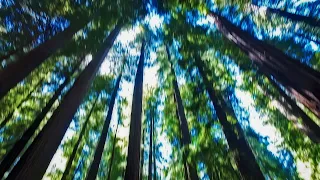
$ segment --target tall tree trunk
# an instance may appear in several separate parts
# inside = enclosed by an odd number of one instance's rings
[[[2,161],[0,165],[0,178],[3,177],[4,173],[9,170],[11,166],[18,157],[18,156],[24,149],[27,144],[35,133],[42,121],[50,110],[54,103],[58,98],[61,94],[63,90],[69,83],[71,79],[70,76],[75,73],[75,72],[79,67],[81,63],[81,60],[79,63],[66,78],[64,82],[60,85],[46,105],[37,116],[33,122],[24,133],[20,139],[15,143],[13,147],[8,153]]]
[[[156,168],[157,170],[156,166],[157,168],[156,163],[156,144],[155,129],[155,123],[153,118],[153,132],[152,130],[153,136],[153,141],[154,139],[153,146],[153,174],[154,172],[153,177],[153,179],[156,180],[157,178],[157,172]]]
[[[262,6],[264,8],[266,8],[266,13],[269,15],[275,14],[277,15],[285,18],[295,22],[302,22],[311,26],[312,27],[320,27],[320,21],[317,19],[313,17],[311,17],[295,14],[288,12],[284,10],[271,8],[270,7]],[[251,4],[254,6],[256,5]],[[257,7],[260,8],[262,8],[261,7]]]
[[[78,138],[73,148],[73,150],[69,158],[65,169],[62,177],[61,180],[65,180],[69,179],[68,177],[70,172],[73,161],[75,157],[81,141],[84,135],[85,131],[90,119],[92,113],[98,100],[100,95],[97,95],[97,96],[90,110],[89,114],[88,114],[83,126],[80,133]]]
[[[295,119],[288,119],[293,121],[294,125],[304,134],[310,138],[313,142],[320,143],[320,127],[302,110],[294,101],[294,100],[289,97],[284,90],[280,88],[278,84],[275,82],[276,81],[268,76],[267,77],[269,81],[275,89],[279,92],[279,96],[275,96],[278,102],[291,114],[295,116]],[[267,94],[272,96],[272,94],[269,89],[267,87],[263,88],[265,89]],[[298,120],[296,118],[302,118],[302,124],[298,122]],[[263,83],[260,83],[261,86],[264,86]]]
[[[139,179],[142,180],[143,178],[143,174],[144,160],[144,147],[145,137],[145,133],[146,129],[142,127],[143,131],[142,136],[142,146],[140,154],[141,153],[140,167],[141,167],[139,174],[140,172]]]
[[[184,110],[184,108],[178,85],[173,67],[173,65],[171,62],[171,58],[170,53],[168,47],[166,47],[166,48],[168,59],[170,63],[171,68],[171,72],[174,77],[172,82],[174,90],[174,93],[176,101],[177,110],[178,114],[178,118],[180,122],[180,128],[182,136],[181,139],[182,139],[182,143],[183,145],[186,149],[183,154],[183,158],[187,168],[187,173],[186,175],[188,180],[198,180],[199,178],[197,174],[197,171],[196,166],[186,161],[189,154],[189,149],[188,147],[190,143],[191,145],[191,139],[188,125]]]
[[[118,121],[116,128],[115,135],[114,137],[112,150],[111,155],[110,161],[109,165],[110,163],[108,170],[107,180],[111,180],[111,173],[113,164],[115,149],[117,141],[117,134],[120,121]]]
[[[13,117],[15,110],[19,109],[23,104],[26,101],[30,98],[33,93],[37,90],[39,85],[44,81],[42,80],[40,80],[29,93],[25,98],[21,100],[21,101],[15,109],[10,112],[0,124],[0,129],[2,129],[9,121]]]
[[[121,72],[117,79],[114,89],[112,93],[111,99],[109,104],[107,116],[105,120],[101,134],[94,156],[94,158],[88,172],[86,180],[95,180],[98,172],[99,166],[104,148],[106,139],[108,134],[108,131],[110,123],[112,116],[113,109],[114,107],[115,101],[120,84],[122,74]]]
[[[79,21],[79,23],[72,24],[65,30],[59,33],[50,39],[32,50],[20,58],[16,61],[10,64],[4,69],[0,73],[0,100],[6,95],[9,90],[15,86],[26,77],[35,69],[40,65],[49,57],[53,54],[59,49],[66,45],[68,41],[70,41],[74,34],[86,25],[89,21]]]
[[[225,135],[229,146],[232,151],[237,151],[235,159],[239,170],[244,179],[252,180],[255,179],[265,179],[256,161],[253,153],[249,145],[245,139],[243,131],[238,121],[234,124],[230,123],[227,118],[226,111],[233,119],[237,120],[236,116],[232,108],[229,107],[223,98],[218,99],[218,97],[212,85],[213,83],[208,80],[204,64],[199,56],[195,56],[195,62],[197,67],[205,85],[208,93],[216,112],[218,118],[222,126],[223,131]]]
[[[151,106],[149,119],[150,124],[149,135],[149,154],[148,171],[148,180],[152,180],[152,161],[153,163],[152,159],[153,151],[152,153],[153,147],[153,129],[154,113],[153,109]]]
[[[141,139],[141,127],[142,109],[143,87],[143,76],[144,62],[145,54],[144,56],[145,48],[145,40],[143,40],[141,48],[140,58],[137,71],[136,76],[133,95],[132,104],[131,118],[130,127],[129,142],[127,159],[127,163],[125,175],[125,180],[138,180],[139,178],[140,167],[136,165],[140,162]]]
[[[268,76],[271,75],[291,92],[298,92],[295,95],[298,100],[312,111],[316,115],[320,118],[320,72],[317,71],[306,65],[301,63],[297,60],[291,58],[284,53],[278,49],[270,45],[255,38],[248,33],[242,30],[228,21],[227,19],[217,14],[218,13],[211,12],[211,16],[214,18],[216,26],[221,33],[228,39],[233,42],[243,51],[244,51],[255,64],[256,66],[264,68],[266,70],[263,73]],[[297,96],[301,94],[301,97]]]
[[[89,63],[85,69],[79,76],[72,87],[68,92],[45,126],[32,143],[28,149],[23,155],[20,160],[9,175],[9,179],[31,179],[36,180],[41,179],[47,168],[63,137],[75,113],[87,92],[101,64],[108,53],[111,47],[121,28],[122,24],[118,24],[114,29],[109,35],[105,41],[102,49],[98,51],[98,52],[91,62]]]

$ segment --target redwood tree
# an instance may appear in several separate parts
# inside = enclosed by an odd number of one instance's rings
[[[94,101],[94,103],[93,103],[89,113],[88,114],[86,119],[81,130],[78,138],[74,146],[71,154],[69,158],[68,159],[67,164],[62,176],[61,180],[65,180],[68,179],[73,161],[75,157],[80,144],[82,139],[84,135],[88,124],[92,113],[98,100],[100,95],[97,95],[97,96]]]
[[[135,81],[133,95],[132,103],[131,118],[130,126],[129,143],[128,149],[127,164],[125,174],[125,178],[123,179],[130,180],[139,180],[140,165],[136,165],[140,162],[141,139],[141,127],[142,109],[143,87],[143,71],[144,67],[145,49],[145,40],[143,40],[140,53],[140,59],[138,65]]]
[[[93,161],[88,171],[87,178],[85,179],[91,180],[95,180],[98,172],[99,166],[101,159],[107,136],[110,123],[112,116],[113,109],[115,102],[118,90],[119,90],[120,83],[122,75],[122,73],[121,72],[117,79],[114,89],[112,93],[111,98],[108,109],[108,111],[103,127],[98,144],[95,152]]]
[[[238,121],[234,124],[228,121],[226,111],[233,119],[237,120],[236,116],[232,108],[229,107],[223,98],[219,98],[213,87],[212,88],[213,83],[208,80],[206,71],[205,66],[200,57],[196,55],[195,60],[196,65],[202,78],[205,85],[208,93],[216,112],[218,118],[222,126],[223,131],[225,135],[229,146],[232,151],[237,151],[235,159],[238,168],[240,172],[244,179],[265,179],[261,171],[253,153],[250,147],[245,138],[244,133]]]
[[[316,115],[320,118],[320,73],[304,64],[301,63],[297,60],[290,57],[278,49],[270,45],[255,38],[230,22],[225,18],[214,12],[209,13],[214,19],[215,24],[219,31],[228,39],[236,44],[241,50],[245,52],[256,66],[263,68],[262,73],[267,76],[271,76],[284,86],[296,99],[308,108]]]
[[[76,70],[78,70],[81,63],[82,58],[70,73],[67,73],[65,81],[60,85],[46,105],[37,116],[33,122],[24,133],[20,139],[16,142],[12,148],[8,153],[3,160],[0,165],[0,177],[3,177],[4,173],[9,170],[9,169],[14,162],[18,157],[18,156],[23,150],[32,137],[35,133],[39,126],[58,98],[62,93],[62,92],[65,88],[70,82],[71,78],[71,75],[75,73]]]
[[[118,23],[111,32],[101,48],[90,63],[89,63],[85,69],[79,76],[72,87],[68,92],[45,126],[32,143],[8,176],[9,179],[41,179],[45,172],[66,131],[71,121],[73,116],[87,92],[100,66],[110,49],[122,26],[122,23]]]
[[[190,143],[191,145],[191,139],[189,131],[188,123],[185,115],[184,108],[181,97],[180,92],[173,67],[173,65],[171,62],[171,58],[170,53],[168,47],[166,47],[167,55],[169,61],[171,65],[171,72],[173,76],[172,84],[174,89],[174,95],[176,102],[176,106],[177,110],[178,118],[180,122],[180,129],[182,137],[181,136],[182,146],[186,148],[184,152],[183,153],[183,159],[185,167],[186,175],[186,179],[191,180],[195,180],[199,179],[197,172],[196,166],[192,164],[187,161],[187,158],[189,154],[189,149],[188,147]]]

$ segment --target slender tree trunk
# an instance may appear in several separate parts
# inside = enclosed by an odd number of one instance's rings
[[[188,147],[190,143],[191,145],[191,139],[188,125],[184,110],[184,108],[178,85],[172,63],[171,62],[171,58],[170,53],[168,47],[166,47],[168,59],[171,65],[171,71],[174,77],[173,82],[172,80],[174,90],[174,94],[175,96],[177,109],[179,121],[180,121],[180,128],[182,136],[182,138],[181,136],[183,146],[187,148],[186,149],[183,154],[183,158],[187,168],[187,179],[190,180],[198,180],[199,178],[197,174],[197,171],[196,166],[186,161],[189,154],[189,150]]]
[[[70,76],[75,73],[75,72],[79,67],[81,63],[81,61],[80,61],[66,78],[64,82],[60,85],[46,105],[37,116],[36,118],[31,125],[24,133],[20,139],[15,143],[13,147],[8,153],[3,160],[0,165],[0,177],[3,177],[4,173],[9,170],[11,166],[18,157],[18,156],[24,149],[27,144],[35,133],[44,118],[50,110],[54,103],[58,98],[61,94],[63,90],[69,83],[71,79]]]
[[[151,106],[150,112],[149,123],[150,121],[149,137],[149,154],[148,171],[148,180],[152,180],[152,161],[153,163],[152,159],[153,155],[152,157],[153,151],[152,153],[153,147],[153,126],[154,116],[154,112]]]
[[[144,62],[145,54],[144,56],[145,48],[145,40],[143,40],[141,48],[141,51],[140,58],[136,75],[135,83],[134,88],[132,104],[131,119],[130,126],[129,143],[128,150],[127,163],[125,175],[125,180],[138,180],[139,178],[140,167],[136,165],[140,162],[141,139],[141,127],[142,109],[143,87],[143,76]]]
[[[108,169],[108,173],[107,180],[111,180],[111,173],[113,164],[115,149],[117,141],[117,137],[118,127],[120,122],[118,121],[116,128],[114,139],[113,144],[111,155],[110,161],[109,165],[110,164]]]
[[[0,124],[0,129],[2,129],[9,121],[13,117],[15,110],[19,109],[23,104],[26,101],[31,97],[33,93],[37,90],[39,85],[44,81],[42,80],[40,80],[29,93],[26,97],[22,100],[21,101],[15,109],[10,112]]]
[[[297,60],[291,58],[284,53],[278,49],[255,38],[248,33],[242,30],[228,21],[228,20],[221,16],[211,11],[211,16],[214,18],[216,26],[223,35],[228,39],[236,44],[240,49],[244,51],[255,64],[259,67],[266,69],[263,73],[267,76],[271,75],[291,92],[296,92],[295,96],[298,100],[312,111],[316,115],[320,118],[320,72],[317,71],[306,65],[301,63]],[[299,95],[304,98],[299,98],[298,94]]]
[[[320,26],[320,21],[317,19],[313,17],[309,17],[301,15],[290,13],[286,11],[278,9],[275,9],[267,7],[267,14],[275,14],[296,22],[302,22],[309,25],[313,27],[319,28]]]
[[[320,45],[320,40],[316,38],[313,38],[312,35],[311,35],[308,33],[294,33],[294,36],[296,36],[300,38],[305,39],[309,41],[312,41],[318,45]]]
[[[278,102],[291,114],[302,119],[302,124],[297,121],[299,120],[295,119],[291,119],[289,118],[287,119],[292,120],[295,125],[301,132],[307,136],[313,141],[316,143],[320,143],[320,127],[302,110],[294,101],[294,100],[289,97],[284,90],[280,88],[278,84],[275,82],[276,81],[268,76],[267,77],[269,81],[275,89],[279,92],[279,96],[275,96]],[[272,96],[272,94],[269,89],[265,87],[266,93]],[[264,86],[261,82],[261,86]]]
[[[73,161],[75,157],[81,141],[84,135],[85,131],[90,119],[92,113],[98,100],[100,95],[98,95],[95,100],[85,121],[78,138],[73,148],[73,150],[68,160],[65,170],[61,179],[62,180],[67,180],[70,172]]]
[[[59,49],[66,45],[68,41],[72,39],[73,35],[86,25],[89,21],[79,21],[79,23],[72,24],[64,31],[59,33],[50,39],[32,50],[20,58],[16,61],[10,64],[4,69],[0,73],[0,100],[6,95],[9,90],[15,86],[26,77],[35,69],[40,65],[49,57],[53,54]]]
[[[140,176],[139,174],[140,178],[138,179],[142,180],[143,178],[143,173],[144,159],[144,149],[145,135],[145,130],[146,132],[145,128],[141,127],[143,128],[142,139],[142,144],[141,153],[140,168],[141,166],[140,172]]]
[[[153,141],[154,139],[153,146],[153,172],[154,170],[153,174],[154,172],[153,176],[153,179],[156,180],[157,178],[156,158],[156,144],[155,129],[155,123],[153,118],[153,132],[152,130],[153,136]]]
[[[36,180],[41,179],[47,168],[63,137],[75,113],[91,85],[93,79],[101,64],[108,53],[112,45],[120,30],[122,25],[119,23],[109,35],[104,44],[93,59],[87,66],[83,72],[79,76],[75,82],[73,86],[68,92],[45,126],[32,143],[28,149],[23,155],[20,160],[13,169],[9,175],[9,179],[31,179]]]
[[[240,125],[238,121],[236,121],[236,124],[232,124],[228,121],[227,117],[226,112],[230,115],[236,120],[237,120],[236,116],[232,108],[228,107],[227,103],[221,98],[219,100],[213,87],[212,86],[213,83],[208,80],[207,75],[205,70],[205,66],[199,56],[196,56],[195,61],[208,93],[216,112],[218,118],[221,124],[229,146],[232,151],[237,151],[235,159],[239,170],[244,179],[252,180],[255,179],[265,179],[256,161],[253,153],[249,145],[245,139],[244,134]]]
[[[119,76],[117,79],[114,89],[112,93],[111,99],[109,105],[107,116],[105,120],[101,134],[94,156],[94,158],[88,172],[86,180],[95,180],[98,172],[99,166],[104,148],[108,133],[108,131],[110,123],[115,102],[117,94],[119,88],[122,75],[122,73],[121,72]]]

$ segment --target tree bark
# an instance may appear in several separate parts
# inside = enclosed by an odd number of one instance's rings
[[[10,64],[4,69],[0,73],[0,100],[6,95],[9,90],[15,86],[26,77],[35,69],[40,65],[49,57],[53,54],[59,49],[63,47],[69,41],[70,41],[74,34],[86,25],[89,21],[80,21],[80,23],[71,24],[67,29],[53,37],[49,40],[40,45],[29,52],[20,58],[16,61]]]
[[[117,136],[118,128],[120,121],[118,121],[116,128],[114,139],[113,144],[111,155],[109,168],[108,169],[108,173],[107,180],[111,180],[111,173],[113,164],[115,149],[116,144],[117,140]]]
[[[141,48],[140,60],[139,61],[135,82],[132,102],[131,121],[130,126],[129,143],[128,150],[127,163],[125,175],[125,180],[138,180],[139,178],[140,167],[136,165],[140,162],[141,139],[141,127],[142,109],[143,87],[143,72],[144,62],[145,54],[144,56],[145,46],[145,40],[143,40]]]
[[[245,52],[256,66],[261,67],[268,71],[264,71],[266,76],[272,75],[275,79],[292,92],[296,92],[295,96],[298,100],[312,111],[316,115],[320,118],[320,72],[317,71],[306,65],[301,63],[297,60],[291,58],[284,53],[278,49],[270,45],[255,38],[248,33],[242,30],[228,21],[228,20],[221,16],[211,11],[211,16],[214,18],[216,26],[221,33],[228,39],[236,44],[241,50]],[[302,98],[299,98],[299,94]]]
[[[156,144],[155,129],[155,123],[153,118],[153,132],[152,130],[153,136],[153,141],[154,139],[153,146],[153,174],[154,172],[153,177],[153,179],[156,180],[157,178],[157,172],[156,168],[157,170],[156,166],[157,168],[156,163]]]
[[[58,98],[61,94],[63,90],[69,83],[71,79],[70,76],[75,73],[75,72],[79,67],[81,63],[81,60],[72,71],[66,78],[64,82],[60,85],[46,105],[37,116],[36,118],[31,125],[24,133],[20,139],[15,143],[13,147],[8,153],[3,160],[0,165],[0,177],[3,177],[4,173],[9,170],[11,166],[18,157],[19,155],[24,149],[27,144],[30,140],[30,139],[35,133],[42,121],[50,110],[54,103]]]
[[[275,89],[279,92],[279,96],[275,96],[280,104],[289,112],[293,115],[302,119],[302,124],[301,124],[296,120],[292,120],[296,127],[304,134],[309,137],[312,141],[316,143],[320,143],[320,127],[302,110],[294,101],[294,100],[289,97],[284,90],[280,88],[278,84],[275,82],[276,81],[268,76],[267,77],[269,81]],[[269,95],[273,94],[267,89],[269,88],[264,88]]]
[[[232,151],[237,151],[235,159],[239,170],[244,179],[252,180],[257,179],[265,179],[262,173],[251,149],[245,138],[244,133],[238,121],[234,124],[232,124],[228,121],[226,111],[230,115],[237,121],[236,116],[232,108],[228,107],[227,103],[220,97],[220,101],[212,85],[213,83],[208,80],[204,64],[199,56],[195,56],[195,62],[197,67],[205,85],[208,93],[216,112],[218,118],[222,126],[223,131],[225,135],[229,146]]]
[[[290,13],[286,11],[278,9],[272,9],[274,8],[267,7],[267,14],[275,14],[279,16],[283,17],[296,22],[302,22],[311,26],[312,27],[319,28],[320,26],[320,21],[317,19],[313,17],[309,17],[296,14]]]
[[[154,113],[152,107],[149,108],[151,108],[150,110],[150,114],[149,118],[150,122],[149,141],[149,154],[148,171],[148,180],[152,180],[152,161],[153,163],[152,159],[153,151],[152,153],[153,147],[153,129]]]
[[[140,178],[138,179],[142,180],[143,176],[143,172],[144,160],[144,149],[145,135],[145,130],[146,132],[145,128],[141,127],[143,128],[142,139],[142,145],[143,147],[141,149],[141,153],[140,168],[141,166],[140,173]]]
[[[26,97],[22,100],[21,101],[15,109],[10,112],[0,124],[0,129],[2,129],[12,118],[14,114],[15,110],[19,109],[23,104],[26,101],[30,98],[32,94],[36,91],[38,87],[43,81],[44,80],[40,80],[29,93]]]
[[[98,100],[100,95],[97,95],[97,96],[90,110],[89,114],[88,114],[83,126],[80,133],[78,138],[73,148],[73,150],[68,160],[65,170],[61,179],[62,180],[67,180],[70,172],[73,161],[75,157],[81,141],[84,135],[85,131],[90,119],[92,113]]]
[[[122,73],[121,72],[117,79],[114,89],[112,93],[111,99],[109,104],[107,116],[105,120],[101,134],[94,156],[94,158],[88,172],[86,180],[95,180],[99,169],[99,166],[104,148],[108,133],[108,131],[110,123],[112,116],[112,114],[116,98],[119,88],[122,75]]]
[[[45,126],[32,143],[28,149],[23,155],[20,160],[13,169],[9,175],[9,179],[31,179],[36,180],[41,179],[46,170],[64,135],[75,113],[91,85],[93,79],[101,64],[108,53],[111,47],[121,28],[122,24],[118,24],[114,29],[109,35],[105,41],[102,49],[98,51],[98,52],[91,62],[89,63],[85,69],[79,76],[75,82],[73,86],[68,92]]]
[[[166,48],[168,59],[170,63],[171,68],[171,72],[174,77],[172,82],[174,90],[174,93],[176,101],[176,105],[178,114],[178,118],[180,122],[180,128],[182,136],[181,138],[183,146],[184,147],[186,148],[184,152],[183,153],[183,157],[187,174],[186,175],[188,180],[198,180],[199,178],[197,174],[197,171],[196,166],[186,161],[189,154],[189,149],[188,147],[190,143],[191,145],[191,139],[188,125],[184,110],[184,108],[178,85],[172,63],[171,62],[171,58],[170,53],[168,47],[166,47]]]

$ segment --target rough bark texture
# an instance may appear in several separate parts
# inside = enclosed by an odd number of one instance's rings
[[[137,71],[136,76],[133,95],[132,105],[131,118],[130,127],[129,142],[127,160],[127,164],[125,174],[125,180],[138,180],[139,178],[140,167],[136,164],[139,164],[140,160],[141,140],[141,127],[142,109],[143,87],[143,78],[144,56],[145,42],[143,39],[141,50],[140,58]]]
[[[301,132],[307,136],[313,141],[317,143],[320,143],[320,128],[294,101],[294,100],[289,97],[283,89],[281,89],[274,79],[273,79],[268,76],[269,81],[275,89],[279,92],[279,96],[276,96],[276,97],[278,101],[287,111],[288,112],[296,117],[301,118],[302,120],[302,124],[301,124],[296,120],[298,119],[293,119],[287,118],[293,122],[296,128],[298,128]],[[267,94],[272,95],[272,94],[267,88],[263,88],[266,90]]]
[[[240,49],[246,53],[255,65],[264,69],[263,73],[268,76],[272,76],[288,90],[295,95],[296,99],[307,107],[316,115],[320,118],[320,73],[295,59],[290,57],[278,49],[270,45],[255,38],[246,32],[234,25],[225,18],[211,11],[211,16],[214,18],[216,27],[225,37],[236,44]]]
[[[216,112],[218,118],[222,126],[223,131],[225,135],[229,146],[232,151],[237,151],[235,159],[239,170],[244,179],[252,180],[257,179],[264,179],[263,173],[261,171],[255,159],[255,157],[249,145],[245,139],[244,134],[240,125],[238,121],[234,124],[232,124],[228,121],[226,111],[233,119],[237,120],[236,116],[232,108],[229,107],[223,98],[219,99],[212,85],[213,83],[208,80],[204,65],[202,61],[199,56],[196,56],[195,61],[207,90],[209,97],[212,102]]]
[[[120,84],[122,74],[121,73],[117,79],[114,89],[112,93],[111,99],[109,104],[107,116],[105,120],[101,134],[94,156],[94,158],[88,172],[86,180],[95,180],[98,172],[99,166],[104,148],[108,133],[110,123],[115,102],[117,94]]]
[[[79,23],[74,25],[70,25],[67,29],[53,37],[49,40],[40,45],[23,56],[13,63],[8,65],[4,70],[0,71],[0,100],[6,95],[9,90],[15,86],[26,77],[35,69],[40,65],[49,57],[59,49],[66,45],[68,41],[72,38],[75,33],[85,26],[89,22],[85,21],[83,23]]]
[[[70,76],[75,73],[75,72],[79,67],[81,63],[81,60],[72,71],[66,78],[64,82],[60,85],[46,105],[37,116],[36,118],[31,125],[24,133],[20,139],[15,143],[13,147],[5,157],[1,163],[0,166],[0,177],[3,177],[4,173],[9,170],[9,169],[14,162],[18,157],[18,156],[23,150],[32,136],[34,135],[40,124],[52,107],[54,103],[58,98],[61,94],[63,90],[69,83],[71,79]]]
[[[73,86],[68,92],[45,126],[35,139],[28,149],[23,155],[20,160],[13,169],[9,175],[9,179],[31,179],[36,180],[41,179],[47,168],[60,143],[75,113],[78,108],[91,85],[92,82],[101,64],[108,53],[111,47],[121,28],[121,24],[118,24],[108,37],[105,42],[101,49],[87,66],[83,72],[78,77]]]
[[[196,166],[186,161],[189,154],[189,150],[188,147],[191,142],[191,138],[190,136],[189,129],[187,121],[184,110],[184,108],[181,97],[180,92],[173,67],[172,63],[171,65],[171,71],[174,77],[173,82],[172,80],[174,91],[174,93],[176,101],[177,110],[178,114],[178,118],[180,122],[180,128],[182,136],[181,138],[183,146],[186,147],[186,148],[183,154],[183,158],[185,163],[186,172],[187,174],[186,175],[188,180],[198,180],[199,178],[197,174],[197,171]],[[171,58],[170,53],[168,47],[166,47],[168,59],[171,64]]]
[[[116,128],[115,134],[113,142],[112,153],[111,151],[111,156],[109,164],[110,164],[108,170],[107,180],[111,180],[111,173],[113,164],[115,149],[117,141],[117,135],[119,124],[120,122],[118,121]]]
[[[71,155],[70,155],[65,169],[62,177],[61,180],[65,180],[69,179],[68,176],[69,176],[73,161],[75,157],[80,144],[83,137],[85,133],[86,128],[88,124],[92,113],[98,100],[99,96],[100,95],[98,95],[95,100],[85,121],[78,138],[73,148]]]

